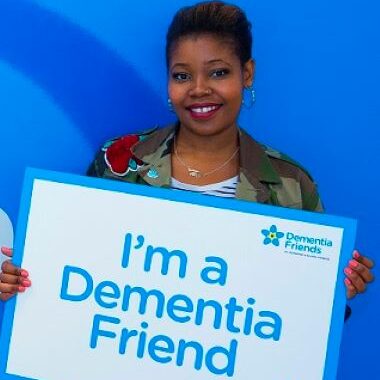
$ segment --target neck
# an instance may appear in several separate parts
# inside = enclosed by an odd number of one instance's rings
[[[197,156],[209,156],[210,154],[219,156],[223,156],[231,152],[235,151],[239,144],[238,131],[236,126],[227,129],[215,135],[199,135],[193,133],[187,129],[180,126],[176,139],[177,148],[184,154],[189,154]]]
[[[239,142],[238,129],[235,127],[231,127],[215,135],[196,135],[184,127],[180,127],[174,144],[174,151],[172,157],[172,176],[178,180],[185,183],[200,185],[204,185],[212,183],[217,183],[232,177],[238,174],[239,166],[239,154],[238,156]]]

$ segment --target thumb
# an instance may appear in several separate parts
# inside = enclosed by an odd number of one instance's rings
[[[8,247],[1,247],[1,252],[5,255],[9,257],[12,257],[13,255],[13,249]]]

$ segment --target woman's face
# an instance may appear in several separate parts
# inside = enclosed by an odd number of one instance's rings
[[[243,88],[252,84],[254,69],[253,60],[248,61],[243,68],[239,59],[233,51],[231,44],[222,39],[209,35],[203,35],[196,37],[191,36],[180,39],[176,44],[172,52],[170,59],[168,89],[169,96],[182,127],[195,134],[206,136],[211,136],[222,132],[229,128],[236,128],[236,122],[241,106]]]

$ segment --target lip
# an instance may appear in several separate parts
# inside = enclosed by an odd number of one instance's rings
[[[190,112],[191,117],[196,120],[205,120],[210,118],[214,116],[222,106],[222,104],[212,103],[195,103],[185,108]]]

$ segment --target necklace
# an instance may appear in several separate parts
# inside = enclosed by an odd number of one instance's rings
[[[214,169],[210,171],[202,173],[200,170],[192,168],[186,163],[180,157],[177,150],[177,145],[175,137],[174,140],[174,153],[180,164],[186,168],[190,177],[196,178],[200,178],[208,176],[222,169],[223,168],[235,157],[239,150],[239,146],[237,148],[229,158],[220,165]]]

